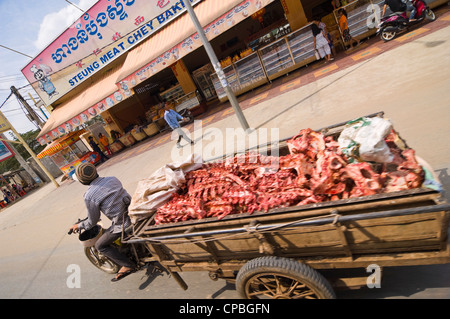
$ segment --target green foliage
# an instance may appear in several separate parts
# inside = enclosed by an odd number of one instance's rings
[[[33,130],[25,133],[21,134],[22,137],[35,154],[39,153],[46,147],[41,145],[36,139],[37,135],[39,134],[40,130]],[[10,171],[16,170],[20,168],[20,165],[15,156],[4,161],[0,162],[0,174]],[[26,160],[31,157],[31,156],[22,144],[10,143],[14,147],[15,147],[19,154]],[[19,141],[15,136],[12,140]]]

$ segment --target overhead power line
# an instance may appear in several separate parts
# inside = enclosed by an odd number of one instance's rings
[[[28,55],[18,51],[2,45],[0,45],[0,47],[2,47],[9,50],[14,52],[25,56],[32,59],[34,58]]]
[[[4,106],[2,105],[5,105],[6,101],[7,103],[10,97],[11,97],[13,93],[11,92],[4,102],[0,105],[0,108]]]
[[[80,8],[71,2],[67,0],[65,0],[65,1],[79,10],[84,13],[85,11]]]
[[[23,74],[13,74],[15,75],[10,75],[0,76],[0,79],[12,78],[23,77]]]

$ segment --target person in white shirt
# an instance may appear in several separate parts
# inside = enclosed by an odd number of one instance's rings
[[[320,29],[316,23],[312,23],[311,26],[312,31],[314,39],[314,47],[318,52],[320,56],[320,58],[322,58],[326,57],[326,61],[334,60],[335,59],[331,57],[331,50],[329,45],[329,41],[326,37],[324,31]]]

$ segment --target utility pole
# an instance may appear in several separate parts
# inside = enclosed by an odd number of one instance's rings
[[[195,13],[189,0],[185,0],[184,2],[187,10],[200,37],[207,53],[222,85],[241,125],[247,133],[249,129],[249,125],[241,109],[234,93],[228,83],[228,82],[215,53],[204,32],[203,28],[200,23]]]
[[[14,156],[19,163],[25,170],[25,171],[29,173],[36,183],[41,184],[42,182],[38,175],[34,172],[34,171],[20,154],[16,148],[11,144],[14,143],[20,143],[13,141],[9,140],[5,137],[3,133],[1,134],[0,135],[0,140],[7,143],[8,145],[14,153]]]
[[[45,104],[40,99],[37,103],[29,91],[28,94],[33,101],[34,105],[38,108],[39,108],[39,109],[46,119],[48,120],[48,117],[42,109],[41,106]]]
[[[11,130],[20,142],[11,141],[3,138],[3,134],[1,134],[0,140],[3,140],[9,143],[13,142],[16,143],[22,144],[38,165],[42,169],[49,179],[53,182],[56,187],[60,186],[56,181],[48,170],[41,162],[34,153],[20,134],[16,130],[6,118],[0,110],[0,122],[4,128],[1,132],[3,132],[7,130]],[[28,171],[29,166],[22,158],[23,162],[20,159],[21,157],[17,150],[15,152],[16,157],[21,165],[25,168],[36,181],[40,180],[37,175],[33,172]]]
[[[19,102],[20,103],[25,107],[32,118],[37,124],[41,129],[43,127],[45,123],[43,123],[39,117],[34,111],[31,107],[21,95],[18,91],[14,86],[11,86],[11,91],[17,98]]]

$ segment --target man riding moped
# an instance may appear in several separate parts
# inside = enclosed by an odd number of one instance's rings
[[[112,280],[114,282],[119,280],[136,271],[136,264],[112,245],[117,239],[121,237],[122,229],[125,229],[131,225],[131,221],[128,215],[128,207],[131,201],[131,197],[128,193],[122,186],[121,182],[115,177],[99,177],[95,165],[88,163],[82,163],[76,167],[75,176],[78,181],[84,185],[90,186],[84,195],[84,199],[88,212],[88,218],[81,222],[73,225],[69,231],[77,232],[81,230],[88,230],[94,227],[100,219],[101,212],[112,221],[111,227],[102,234],[95,244],[96,249],[121,267],[118,273]]]
[[[410,12],[410,14],[408,22],[412,22],[417,20],[415,19],[414,18],[416,13],[416,9],[411,0],[385,0],[385,1],[382,12],[381,17],[384,17],[387,8],[388,6],[391,10],[391,11],[395,13],[396,12],[401,13],[406,12]]]

